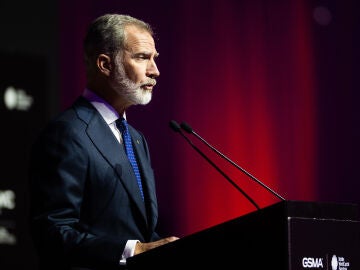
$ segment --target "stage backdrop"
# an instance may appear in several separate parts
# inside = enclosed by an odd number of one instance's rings
[[[271,1],[221,0],[199,1],[181,0],[175,1],[99,1],[75,1],[70,7],[65,2],[60,4],[60,59],[61,107],[66,108],[83,90],[85,82],[81,48],[86,25],[97,16],[106,13],[126,13],[150,22],[155,27],[157,48],[160,53],[158,64],[161,74],[150,105],[132,107],[128,113],[129,121],[148,137],[157,182],[161,227],[167,234],[187,235],[255,210],[254,206],[181,137],[169,128],[169,121],[186,122],[201,136],[240,166],[286,199],[346,202],[359,202],[359,174],[355,162],[359,148],[358,107],[356,102],[359,98],[356,75],[359,71],[359,53],[355,49],[359,44],[359,4],[355,1]],[[276,203],[279,199],[257,184],[250,178],[205,147],[197,138],[189,134],[189,138],[261,207]]]
[[[1,161],[0,188],[0,269],[4,270],[21,269],[36,269],[36,262],[35,253],[29,233],[28,222],[28,184],[27,180],[29,151],[34,139],[43,126],[50,117],[59,110],[58,94],[59,90],[57,82],[58,67],[57,24],[57,7],[55,2],[44,0],[34,2],[14,0],[15,1],[2,1],[0,5],[0,32],[2,37],[0,44],[0,116],[2,128],[0,137]]]
[[[2,169],[0,184],[0,269],[37,269],[35,253],[28,231],[27,167],[29,150],[35,137],[49,119],[72,103],[85,87],[84,67],[82,61],[82,40],[88,23],[103,13],[126,13],[147,21],[155,27],[157,48],[160,53],[158,64],[161,75],[155,88],[152,102],[146,106],[136,106],[128,110],[128,120],[147,136],[157,181],[160,217],[160,229],[164,234],[184,236],[256,210],[255,206],[190,146],[184,138],[170,129],[168,121],[186,122],[202,137],[249,173],[286,199],[360,203],[358,157],[360,150],[359,106],[360,72],[360,2],[356,0],[280,0],[276,1],[256,0],[166,0],[98,1],[94,0],[54,1],[28,1],[15,0],[0,2],[1,57],[0,106],[3,128],[1,133]],[[240,171],[210,150],[194,136],[186,134],[192,142],[262,208],[279,200]]]

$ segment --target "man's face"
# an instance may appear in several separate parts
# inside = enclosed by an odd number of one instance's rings
[[[148,32],[141,30],[133,26],[128,26],[126,29],[126,42],[125,49],[122,55],[120,54],[116,57],[115,74],[113,82],[114,89],[132,105],[141,104],[146,104],[150,102],[152,95],[152,90],[156,83],[156,79],[160,74],[156,65],[155,60],[158,55],[153,38]]]

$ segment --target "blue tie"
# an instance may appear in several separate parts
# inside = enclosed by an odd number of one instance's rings
[[[133,149],[132,144],[131,137],[129,132],[128,125],[127,121],[123,118],[116,120],[117,125],[121,132],[127,156],[131,164],[136,177],[137,181],[140,191],[142,199],[144,200],[144,196],[142,186],[141,178],[138,166]]]

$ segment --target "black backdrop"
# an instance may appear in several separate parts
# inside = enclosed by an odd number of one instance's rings
[[[34,137],[45,122],[66,105],[60,97],[61,85],[67,83],[74,89],[80,89],[76,83],[71,84],[71,79],[63,82],[65,76],[61,71],[59,43],[66,44],[68,38],[78,38],[68,36],[65,27],[80,27],[71,23],[66,24],[66,20],[84,23],[97,13],[106,12],[113,6],[120,4],[113,1],[99,4],[94,1],[75,1],[70,5],[64,4],[59,8],[57,2],[43,0],[34,2],[15,0],[0,3],[0,29],[1,33],[0,52],[1,61],[0,90],[2,99],[0,104],[2,125],[1,138],[2,161],[0,183],[0,269],[35,269],[36,261],[27,229],[26,218],[27,213],[26,176],[28,151]],[[360,110],[359,101],[360,75],[360,7],[357,1],[325,0],[315,2],[329,7],[337,15],[333,25],[325,30],[320,27],[312,29],[315,40],[316,66],[316,74],[319,79],[317,108],[320,119],[318,183],[320,187],[319,199],[324,200],[355,202],[360,203],[359,188],[360,174],[357,163],[360,147],[360,133],[359,122]],[[171,15],[165,12],[171,7],[171,1],[134,1],[124,4],[127,10],[131,11],[149,21],[157,24],[172,20]],[[169,37],[168,42],[174,42],[175,33],[169,34],[170,24],[165,28],[163,35]],[[176,229],[176,221],[168,220],[167,225]],[[162,209],[163,214],[173,215],[170,210]],[[150,7],[157,10],[156,14],[148,13]],[[151,127],[144,126],[145,132],[150,133]],[[171,103],[167,103],[164,110],[170,110]],[[61,60],[71,63],[71,58]],[[59,27],[60,21],[63,28]],[[165,54],[171,53],[170,49]],[[162,52],[168,48],[162,48]]]

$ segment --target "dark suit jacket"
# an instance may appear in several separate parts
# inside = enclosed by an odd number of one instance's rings
[[[79,97],[72,107],[62,113],[47,126],[34,144],[31,156],[29,173],[31,202],[30,207],[31,228],[34,242],[39,252],[39,264],[42,269],[68,269],[73,266],[95,269],[117,269],[127,239],[137,239],[144,242],[157,240],[159,237],[155,230],[157,223],[158,213],[154,177],[147,144],[143,135],[130,126],[129,127],[142,178],[145,197],[145,203],[142,201],[134,174],[123,147],[118,142],[108,126],[94,107],[84,97]]]

